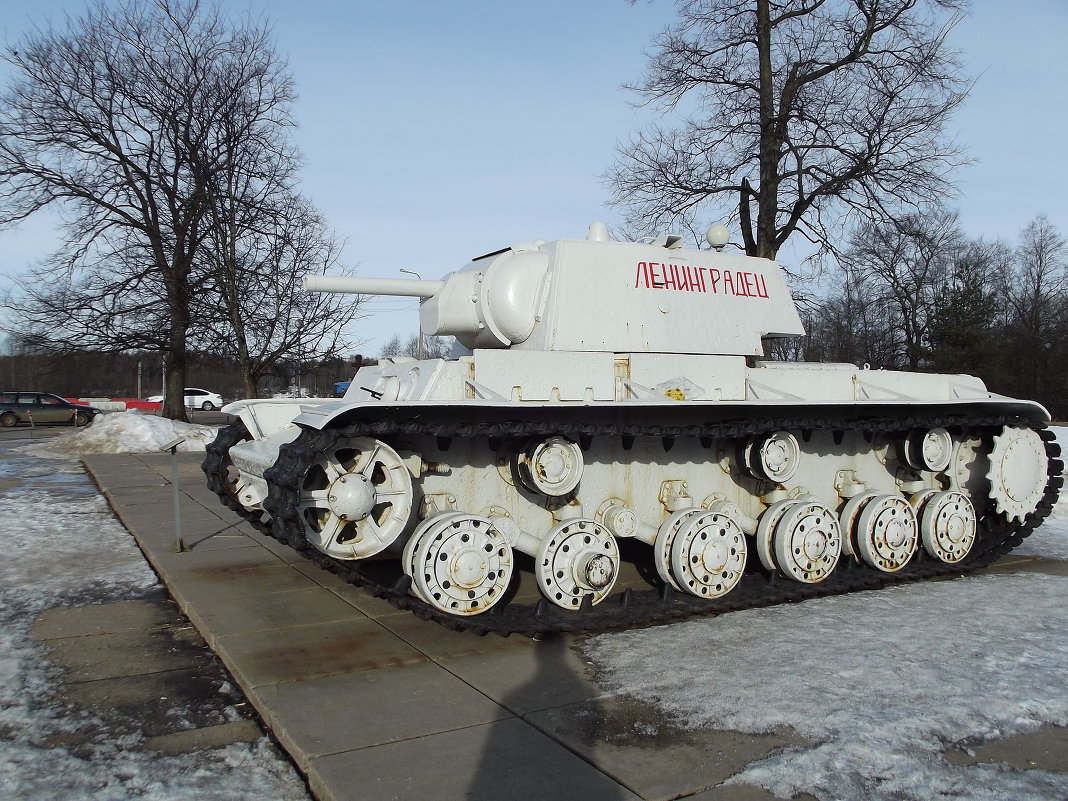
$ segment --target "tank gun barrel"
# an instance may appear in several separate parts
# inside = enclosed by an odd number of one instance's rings
[[[305,290],[309,292],[321,292],[430,298],[439,292],[443,285],[443,281],[349,277],[316,275],[304,277],[303,284]]]

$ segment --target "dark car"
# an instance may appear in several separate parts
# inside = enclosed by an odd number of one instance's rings
[[[81,426],[90,423],[102,410],[91,406],[72,403],[54,394],[32,391],[0,391],[0,426],[9,427],[22,423],[42,424],[49,423],[62,423]]]

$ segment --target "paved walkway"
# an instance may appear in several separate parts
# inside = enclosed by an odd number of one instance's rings
[[[718,785],[745,765],[777,749],[803,742],[791,732],[756,736],[727,732],[671,732],[653,710],[621,698],[604,698],[589,665],[582,660],[577,637],[536,640],[454,633],[400,611],[345,583],[259,532],[221,506],[206,488],[197,455],[178,454],[182,533],[188,552],[176,553],[171,458],[168,454],[117,454],[86,457],[87,467],[184,612],[221,659],[321,801],[368,799],[644,799],[652,801],[689,797],[703,801],[763,801],[774,797],[756,787]]]

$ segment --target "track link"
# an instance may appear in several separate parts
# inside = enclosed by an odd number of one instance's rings
[[[1051,513],[1063,481],[1059,448],[1045,426],[1012,415],[979,417],[951,416],[851,420],[806,418],[731,422],[692,426],[533,423],[529,422],[451,425],[446,422],[370,421],[342,428],[319,430],[305,428],[295,441],[282,447],[278,461],[264,474],[271,492],[264,505],[269,515],[244,508],[233,495],[227,473],[229,448],[249,436],[240,420],[224,428],[209,447],[202,467],[210,488],[217,493],[224,504],[264,532],[302,553],[306,558],[401,609],[454,630],[486,633],[531,635],[555,632],[594,632],[659,624],[695,616],[702,616],[881,587],[935,577],[959,576],[987,565],[1016,547]],[[342,437],[416,435],[444,438],[518,438],[562,434],[580,441],[603,436],[717,439],[744,437],[777,430],[858,430],[875,433],[898,433],[920,427],[992,431],[1005,425],[1030,426],[1041,435],[1049,458],[1046,490],[1035,511],[1022,522],[1011,522],[993,512],[990,504],[975,503],[978,519],[976,544],[967,558],[953,565],[929,558],[922,548],[902,570],[889,575],[852,560],[843,560],[827,579],[815,585],[792,582],[757,565],[748,569],[739,586],[723,598],[708,600],[677,592],[665,584],[645,590],[626,590],[593,607],[588,605],[577,611],[562,610],[544,600],[528,605],[503,602],[480,616],[458,617],[444,613],[409,594],[410,580],[407,576],[384,580],[363,562],[347,562],[326,556],[309,545],[296,509],[301,479],[318,454]]]

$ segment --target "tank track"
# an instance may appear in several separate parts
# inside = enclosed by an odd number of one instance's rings
[[[661,624],[682,619],[870,589],[935,577],[959,576],[989,564],[1019,545],[1052,511],[1063,481],[1059,447],[1045,426],[1016,416],[952,416],[845,420],[809,418],[728,422],[696,426],[591,424],[532,422],[495,423],[490,425],[380,421],[363,422],[343,428],[305,429],[295,441],[282,447],[278,461],[264,474],[271,491],[264,505],[271,516],[241,507],[228,486],[226,468],[229,448],[249,436],[240,420],[222,429],[218,438],[208,448],[203,467],[210,488],[219,495],[224,504],[257,527],[338,576],[401,609],[454,630],[530,636],[555,632],[588,633]],[[875,433],[904,432],[917,427],[990,430],[1006,425],[1032,426],[1043,438],[1048,458],[1048,476],[1045,492],[1035,511],[1022,522],[1012,522],[977,503],[977,537],[971,553],[961,563],[947,564],[931,558],[921,547],[908,565],[892,575],[850,559],[843,559],[827,579],[817,584],[796,583],[766,570],[754,559],[739,586],[723,598],[709,600],[674,591],[667,583],[645,590],[625,589],[593,607],[588,604],[578,611],[564,610],[543,600],[533,604],[500,603],[480,616],[462,617],[446,614],[408,593],[411,581],[407,576],[383,580],[374,567],[382,562],[347,562],[326,556],[308,544],[296,510],[300,480],[319,453],[342,437],[368,436],[380,439],[394,435],[426,435],[442,438],[475,437],[503,439],[563,434],[581,442],[600,436],[657,437],[666,441],[686,437],[704,439],[739,438],[777,430],[858,430]]]

